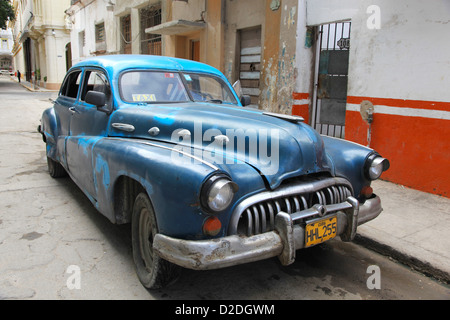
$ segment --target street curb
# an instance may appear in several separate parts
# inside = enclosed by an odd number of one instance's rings
[[[36,89],[32,87],[33,85],[32,83],[31,86],[26,85],[24,81],[19,82],[11,77],[10,76],[10,80],[19,84],[24,88],[31,92],[59,92],[59,90],[54,90],[44,89],[38,86],[36,86]]]
[[[359,245],[363,246],[380,254],[391,257],[393,259],[427,276],[432,277],[439,281],[448,285],[450,285],[450,274],[447,272],[436,267],[425,261],[420,260],[415,257],[411,256],[392,247],[388,245],[379,242],[373,239],[357,234],[353,242]]]

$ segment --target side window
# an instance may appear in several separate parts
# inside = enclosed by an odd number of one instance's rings
[[[85,81],[82,94],[80,99],[84,102],[87,92],[92,91],[96,91],[105,93],[106,97],[107,105],[110,106],[111,104],[111,89],[108,81],[106,76],[103,72],[95,70],[88,70],[85,74]]]
[[[81,77],[81,71],[79,70],[80,71],[75,71],[69,74],[66,78],[62,86],[60,91],[60,95],[72,98],[76,98],[77,96],[80,85]]]

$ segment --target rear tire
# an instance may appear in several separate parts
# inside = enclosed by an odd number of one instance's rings
[[[135,264],[138,277],[143,286],[149,289],[157,289],[165,286],[173,282],[179,277],[180,271],[180,267],[173,264],[160,258],[153,249],[153,240],[158,231],[155,214],[149,198],[145,193],[140,193],[136,198],[133,209],[132,218],[132,239],[133,257]]]
[[[66,176],[67,174],[63,166],[59,163],[48,157],[47,158],[48,172],[52,178],[58,178]]]

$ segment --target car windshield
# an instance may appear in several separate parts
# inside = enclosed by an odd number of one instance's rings
[[[190,100],[184,85],[178,73],[146,71],[132,71],[123,74],[120,81],[120,89],[123,100],[129,102],[143,103],[166,102],[185,102]]]
[[[219,103],[238,104],[228,85],[225,84],[223,80],[217,77],[212,76],[203,74],[185,73],[183,75],[187,85],[189,92],[191,96],[194,101],[203,101]]]
[[[185,73],[154,71],[130,71],[123,74],[120,79],[120,90],[122,98],[125,102],[144,103],[188,102],[192,100],[197,101],[218,103],[231,104],[238,104],[228,85],[221,79],[211,75],[192,73]]]

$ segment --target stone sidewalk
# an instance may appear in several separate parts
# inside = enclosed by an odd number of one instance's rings
[[[384,210],[377,218],[359,227],[356,242],[389,256],[421,272],[434,277],[443,282],[450,284],[450,199],[419,191],[384,181],[375,181],[372,185],[374,192],[381,197]]]

